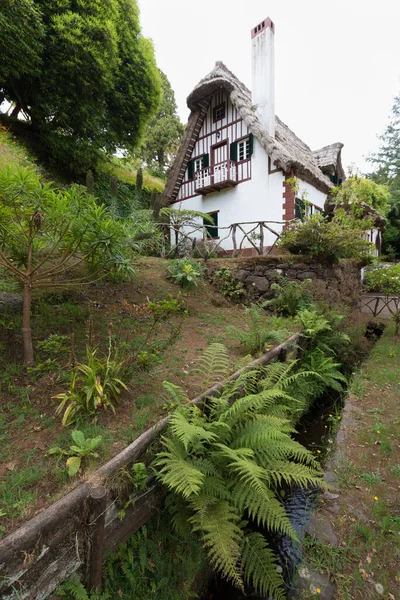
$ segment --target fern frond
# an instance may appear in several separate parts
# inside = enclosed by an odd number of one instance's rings
[[[202,543],[206,550],[212,566],[226,577],[231,579],[234,585],[243,590],[243,582],[240,571],[240,561],[242,532],[238,525],[238,517],[231,505],[227,502],[223,500],[218,501],[209,505],[207,509],[196,513],[191,517],[190,521],[193,526],[193,531],[201,533]]]
[[[217,438],[216,434],[206,430],[202,425],[204,424],[204,419],[200,419],[200,425],[195,424],[192,419],[190,422],[183,413],[177,410],[171,417],[170,422],[170,428],[173,434],[183,445],[186,451],[188,449],[189,445],[198,442],[204,442],[208,441],[211,442]]]
[[[203,389],[207,389],[217,382],[226,378],[231,371],[231,364],[226,347],[220,343],[213,343],[207,348],[202,356],[198,360],[198,368],[196,368],[194,372],[201,378]]]
[[[288,517],[284,508],[272,491],[268,489],[266,493],[261,493],[249,486],[239,482],[231,489],[232,501],[240,512],[247,511],[248,517],[259,525],[261,525],[270,531],[280,532],[296,540],[296,533]]]
[[[190,400],[182,387],[178,385],[172,383],[168,381],[163,381],[163,387],[169,397],[168,399],[173,401],[177,406],[184,405],[188,404]]]
[[[233,438],[231,444],[232,448],[247,447],[256,450],[260,447],[268,446],[272,443],[283,438],[288,439],[287,434],[295,431],[288,420],[269,415],[257,415],[254,419],[243,426],[239,428],[238,435]]]
[[[274,600],[285,600],[286,596],[283,579],[276,570],[277,564],[273,551],[269,548],[265,539],[260,533],[248,533],[244,539],[242,549],[242,566],[244,573],[245,582],[253,585],[262,596],[274,598]]]
[[[281,402],[294,402],[296,401],[283,391],[278,389],[268,389],[256,394],[252,394],[239,399],[220,417],[223,420],[228,423],[236,423],[242,419],[251,421],[255,413],[264,412],[276,403]]]
[[[202,486],[205,476],[199,469],[195,467],[193,462],[187,458],[188,456],[182,444],[180,444],[170,439],[162,438],[166,451],[159,453],[155,461],[155,466],[160,467],[160,471],[157,473],[157,477],[170,489],[182,495],[186,500],[192,495],[198,493]]]
[[[255,449],[257,457],[264,468],[270,468],[276,460],[292,460],[309,466],[318,471],[320,466],[313,454],[299,443],[287,436],[283,436],[281,440],[277,440],[272,444],[268,444],[264,446],[261,444]]]
[[[320,487],[326,487],[322,479],[320,470],[313,469],[305,465],[292,462],[274,460],[273,463],[274,468],[268,469],[265,470],[265,478],[272,484],[279,487],[284,483],[291,485],[295,484],[303,487],[307,487],[310,484]]]

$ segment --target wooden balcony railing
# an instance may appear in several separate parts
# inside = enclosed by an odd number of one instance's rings
[[[226,188],[235,186],[237,183],[237,172],[236,163],[230,160],[226,160],[213,166],[205,168],[195,173],[195,192],[201,194],[206,194]]]

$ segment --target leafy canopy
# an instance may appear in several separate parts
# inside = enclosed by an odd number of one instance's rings
[[[160,80],[151,42],[141,35],[138,8],[135,0],[92,0],[88,2],[69,0],[35,0],[29,3],[38,25],[38,34],[32,35],[28,51],[35,54],[37,69],[26,73],[20,68],[12,68],[14,47],[5,45],[2,60],[4,75],[0,80],[0,91],[6,99],[12,102],[27,115],[41,141],[49,144],[52,153],[59,162],[64,161],[63,167],[83,174],[95,159],[97,150],[113,152],[119,147],[133,148],[138,141],[148,120],[157,108],[160,97]],[[6,6],[0,9],[0,16],[7,21],[8,29],[14,24],[24,30],[24,20],[22,10],[17,14]],[[44,35],[39,36],[42,22]]]
[[[137,153],[147,166],[161,176],[165,174],[166,169],[171,165],[176,154],[184,128],[177,114],[177,107],[174,93],[167,77],[162,71],[159,71],[161,79],[162,97],[160,106],[156,114],[147,127],[141,145]]]

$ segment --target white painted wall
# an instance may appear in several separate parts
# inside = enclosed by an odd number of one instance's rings
[[[298,178],[299,190],[297,193],[297,197],[301,198],[317,206],[322,209],[324,209],[324,205],[327,197],[327,194],[320,191],[310,184]],[[303,197],[303,193],[305,193],[304,198]]]
[[[223,231],[222,227],[228,227],[233,223],[251,222],[263,220],[276,221],[282,221],[283,187],[284,177],[282,171],[268,175],[268,157],[258,140],[254,138],[254,146],[252,160],[252,179],[241,183],[235,187],[202,196],[198,196],[184,200],[181,205],[176,203],[173,207],[208,212],[219,211],[218,216],[219,233],[221,240],[228,235],[228,229]],[[275,242],[276,236],[264,230],[264,245],[269,246]],[[233,248],[232,237],[221,242],[221,247],[229,251]],[[237,230],[237,241],[238,247],[244,236]],[[242,248],[252,248],[251,244],[245,239]],[[271,225],[272,228],[281,231],[283,225]],[[247,225],[242,227],[248,232],[255,226]]]

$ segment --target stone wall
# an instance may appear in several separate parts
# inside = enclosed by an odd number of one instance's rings
[[[348,261],[342,261],[335,266],[316,263],[304,257],[271,255],[269,256],[261,256],[248,259],[237,259],[231,262],[227,261],[211,267],[214,271],[222,266],[228,266],[246,289],[246,299],[247,303],[263,301],[272,298],[274,293],[270,288],[272,283],[278,281],[283,277],[300,282],[309,279],[313,280],[309,288],[315,299],[332,305],[344,303],[354,305],[359,302],[362,290],[361,275],[361,266]]]

